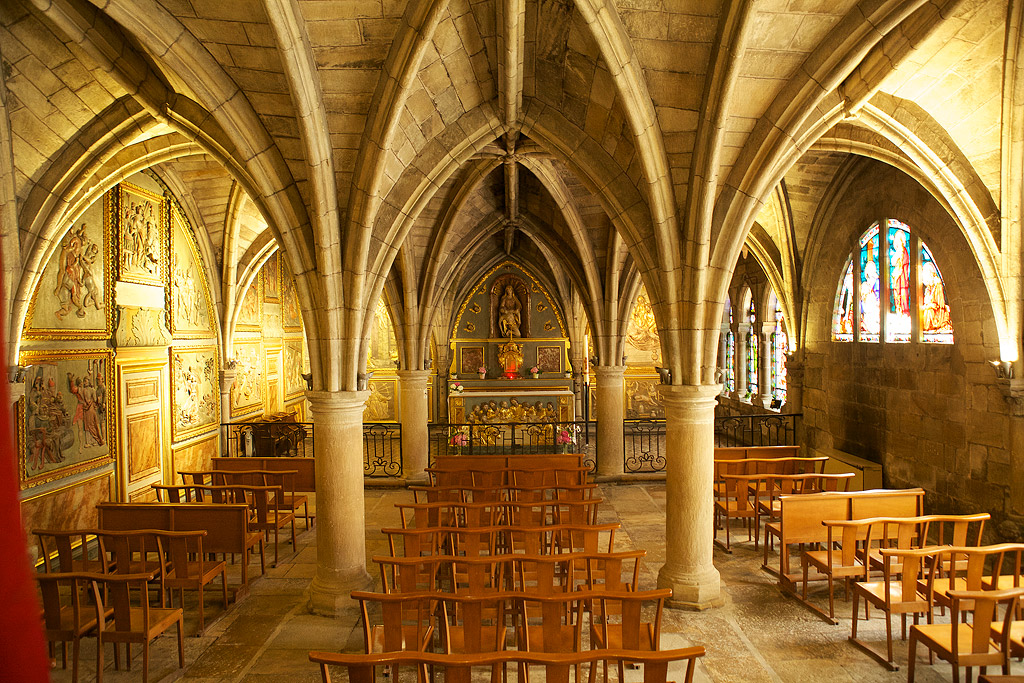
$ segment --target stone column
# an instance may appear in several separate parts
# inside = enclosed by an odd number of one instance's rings
[[[720,388],[716,385],[661,385],[660,390],[666,414],[666,561],[658,575],[658,587],[673,589],[672,606],[703,609],[721,604],[720,576],[713,563],[713,466],[715,397]]]
[[[221,413],[220,417],[222,425],[228,425],[231,421],[230,394],[237,372],[232,361],[230,366],[223,369],[219,372],[220,394],[220,407]],[[229,427],[221,427],[221,453],[224,457],[230,455]]]
[[[763,323],[761,327],[761,337],[759,367],[759,376],[760,402],[764,408],[769,409],[772,399],[771,374],[772,355],[771,352],[771,341],[775,328],[774,323]]]
[[[798,413],[802,412],[802,396],[804,380],[804,367],[802,358],[796,354],[789,354],[786,359],[787,377],[787,384],[786,399],[783,408],[783,412],[788,413]]]
[[[614,476],[623,474],[624,371],[624,366],[596,366],[596,412],[598,438],[597,471],[598,476]]]
[[[401,436],[403,475],[407,480],[417,480],[426,479],[425,469],[428,465],[429,449],[428,425],[427,384],[430,377],[430,370],[398,370],[399,379]]]
[[[742,323],[737,326],[737,330],[735,340],[736,347],[734,356],[735,360],[735,398],[740,401],[746,394],[748,390],[747,360],[748,356],[747,335],[750,331],[750,327],[749,323]]]
[[[363,476],[362,416],[369,391],[307,391],[314,427],[314,453],[316,461],[316,513],[317,566],[310,590],[310,609],[317,614],[334,615],[349,603],[350,591],[369,587],[373,582],[366,571]]]

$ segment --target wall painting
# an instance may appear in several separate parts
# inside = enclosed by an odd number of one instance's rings
[[[296,332],[302,330],[302,319],[300,306],[294,279],[284,258],[280,259],[281,267],[281,294],[282,324],[285,332]]]
[[[97,200],[83,214],[79,221],[66,232],[44,268],[29,308],[23,337],[29,339],[47,338],[63,339],[108,338],[114,329],[110,307],[112,274],[108,271],[111,227],[109,198],[106,194],[103,200]]]
[[[397,407],[395,398],[397,393],[397,379],[391,378],[387,379],[370,379],[369,384],[370,395],[367,401],[363,416],[364,421],[371,422],[393,421],[397,420]]]
[[[166,278],[167,261],[166,256],[167,215],[165,199],[159,195],[129,183],[121,183],[118,216],[118,231],[119,259],[118,278],[122,281],[148,285],[163,286]]]
[[[177,208],[172,206],[171,213],[171,286],[168,291],[169,300],[168,311],[168,325],[173,335],[178,338],[205,338],[213,335],[214,329],[211,313],[212,304],[201,259],[188,224]]]
[[[279,260],[279,253],[274,253],[266,262],[262,269],[264,281],[264,302],[279,303],[281,292],[280,282],[281,278]]]
[[[109,389],[112,385],[111,351],[96,350],[92,351],[26,351],[21,354],[21,364],[28,367],[26,374],[26,395],[19,403],[19,442],[21,487],[26,488],[109,463],[114,459],[110,444],[113,434],[114,414],[113,395]]]
[[[473,375],[478,373],[479,368],[485,366],[484,357],[484,348],[481,346],[462,346],[461,350],[459,375]]]
[[[262,286],[262,275],[258,273],[244,293],[236,322],[236,329],[260,330],[263,324],[261,291]]]
[[[250,341],[236,341],[234,347],[236,366],[236,377],[231,390],[231,415],[235,416],[254,412],[262,409],[264,389],[263,384],[263,377],[264,359],[262,342],[258,340]]]
[[[547,372],[562,373],[562,358],[563,352],[561,346],[537,346],[537,363],[536,365],[541,372]]]
[[[287,399],[302,395],[306,388],[306,383],[302,377],[303,371],[303,341],[299,339],[284,341],[284,366],[285,394]]]
[[[170,353],[172,380],[171,404],[172,418],[172,441],[179,441],[216,427],[220,420],[218,364],[216,347],[211,345],[191,348],[171,348]]]

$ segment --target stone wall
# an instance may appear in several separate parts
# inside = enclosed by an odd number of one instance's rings
[[[898,170],[873,162],[864,162],[816,227],[821,236],[821,248],[805,270],[803,281],[809,283],[803,412],[807,446],[839,449],[882,464],[887,487],[921,486],[927,490],[926,507],[933,511],[990,511],[997,520],[1009,512],[1011,446],[1010,413],[988,361],[999,358],[998,341],[991,308],[980,273],[966,241],[956,224],[924,188]],[[943,277],[954,326],[955,342],[952,346],[916,343],[902,344],[839,343],[830,341],[832,308],[845,262],[858,236],[874,221],[885,217],[897,218],[907,223],[929,246]]]

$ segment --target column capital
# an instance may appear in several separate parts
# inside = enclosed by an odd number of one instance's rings
[[[223,368],[219,371],[219,377],[222,387],[225,383],[229,386],[233,383],[237,375],[237,368],[235,366]]]
[[[593,367],[597,379],[599,384],[603,378],[610,381],[614,381],[623,377],[626,366],[624,365],[597,365]]]
[[[370,394],[369,390],[357,391],[334,391],[306,390],[305,395],[315,419],[343,418],[347,416],[357,415],[361,417],[367,400]]]
[[[675,418],[687,423],[697,422],[703,424],[706,420],[699,419],[692,421],[687,419],[687,412],[691,411],[713,409],[717,402],[717,398],[723,388],[723,384],[707,384],[703,385],[659,385],[659,390],[667,415],[671,414]]]
[[[401,382],[406,382],[427,381],[431,374],[431,370],[397,370],[396,373]]]

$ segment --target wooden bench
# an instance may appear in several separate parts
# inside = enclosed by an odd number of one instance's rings
[[[316,493],[315,459],[304,457],[275,457],[269,458],[247,457],[243,458],[223,457],[215,457],[211,459],[213,470],[228,472],[257,471],[263,473],[275,473],[283,475],[284,502],[297,516],[304,518],[307,530],[313,523],[316,513],[309,510],[308,497],[303,493]],[[301,505],[304,514],[298,515],[298,509]]]
[[[785,446],[730,447],[714,447],[714,460],[731,460],[755,458],[768,459],[787,457],[800,457],[800,446]]]
[[[236,595],[248,589],[248,551],[255,546],[259,546],[261,558],[261,572],[265,571],[265,546],[262,533],[250,530],[248,506],[244,504],[212,503],[123,503],[105,502],[97,505],[100,530],[127,530],[150,529],[170,531],[206,531],[208,535],[204,539],[204,553],[242,554],[242,584],[236,591]]]
[[[574,468],[582,467],[584,454],[574,453],[565,454],[502,455],[474,455],[442,456],[437,458],[431,468],[435,471],[457,471],[467,469],[488,470],[501,469]]]
[[[918,488],[900,490],[887,490],[883,489],[855,492],[831,492],[785,496],[780,497],[780,520],[778,526],[780,549],[779,580],[782,587],[792,590],[803,576],[790,573],[789,550],[790,545],[823,544],[828,542],[828,529],[822,522],[829,520],[855,520],[879,517],[921,517],[925,490]]]

